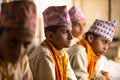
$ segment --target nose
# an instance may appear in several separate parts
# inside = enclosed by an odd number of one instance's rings
[[[109,45],[106,44],[104,47],[104,50],[108,50]]]
[[[69,40],[72,40],[73,38],[72,33],[70,31],[68,35]]]
[[[19,45],[17,49],[17,52],[19,56],[25,55],[24,54],[25,50],[23,45]]]
[[[80,26],[79,29],[79,31],[83,31],[83,26]]]

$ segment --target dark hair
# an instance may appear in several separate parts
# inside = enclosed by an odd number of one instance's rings
[[[47,26],[44,31],[45,31],[45,35],[46,37],[46,32],[50,31],[51,32],[56,33],[57,29],[60,27],[62,27],[57,25],[55,26]]]
[[[98,35],[94,33],[90,32],[86,32],[85,35],[85,39],[89,40],[88,39],[88,36],[90,35],[94,35],[93,36],[95,39],[101,35]]]
[[[48,31],[50,31],[54,33],[55,33],[58,28],[62,26],[47,26],[45,29],[45,33]]]

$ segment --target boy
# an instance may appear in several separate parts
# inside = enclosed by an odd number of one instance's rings
[[[33,80],[31,71],[29,65],[27,54],[27,51],[28,53],[30,47],[30,43],[31,43],[34,37],[36,24],[36,8],[33,2],[24,0],[26,1],[14,1],[7,3],[3,3],[2,5],[0,17],[0,80]]]
[[[94,71],[97,60],[99,59],[101,55],[106,53],[108,49],[109,45],[112,41],[114,34],[116,26],[116,21],[110,22],[111,21],[107,21],[96,19],[94,23],[86,34],[85,37],[86,38],[81,39],[78,43],[72,46],[68,51],[70,62],[73,69],[75,73],[78,80],[82,80],[80,79],[87,80],[91,80],[93,76]]]
[[[73,38],[72,42],[74,42],[71,44],[77,43],[83,36],[86,31],[86,24],[85,17],[83,13],[79,7],[77,6],[73,6],[69,11],[70,18],[72,23],[72,32]]]
[[[30,55],[30,63],[34,78],[34,80],[76,80],[76,78],[72,69],[71,68],[68,57],[67,53],[62,49],[65,47],[69,47],[72,39],[71,33],[72,27],[71,28],[71,23],[66,6],[49,6],[43,13],[44,22],[45,32],[46,40],[44,40],[40,46]]]

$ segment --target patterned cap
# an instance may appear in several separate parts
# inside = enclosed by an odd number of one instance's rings
[[[26,0],[22,0],[20,1],[14,1],[7,3],[3,3],[2,5],[0,17],[0,27],[15,28],[27,28],[29,30],[33,32],[35,32],[36,24],[36,8],[35,4],[31,1]]]
[[[85,17],[83,13],[79,7],[78,6],[74,6],[69,10],[69,14],[72,22],[73,22],[79,19],[85,19]]]
[[[71,24],[71,21],[67,10],[66,6],[52,6],[48,7],[43,13],[44,25],[44,27],[52,26],[63,25],[67,25]]]
[[[102,36],[112,41],[116,27],[116,25],[117,21],[115,20],[111,22],[112,21],[108,21],[96,19],[94,23],[91,27],[88,32],[91,32]]]

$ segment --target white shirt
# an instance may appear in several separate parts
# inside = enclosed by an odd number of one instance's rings
[[[88,62],[86,50],[83,46],[81,46],[78,44],[74,44],[73,46],[68,49],[69,61],[70,59],[71,66],[74,71],[75,74],[77,78],[77,80],[88,80],[88,74],[87,70]]]
[[[37,46],[39,47],[29,56],[31,69],[32,69],[34,80],[56,80],[55,67],[54,60],[50,51],[48,48],[40,45],[41,46]],[[73,71],[70,65],[69,60],[68,62],[68,80],[77,80]],[[68,56],[66,52],[65,54],[67,57],[68,59]],[[62,55],[61,56],[62,58]]]
[[[0,64],[1,67],[0,68],[1,69],[2,69],[2,71],[1,71],[0,69],[0,76],[0,80],[33,80],[33,78],[30,68],[28,59],[27,55],[23,57],[22,60],[20,60],[16,66],[14,66],[11,64],[9,65],[8,63],[8,66],[4,67],[3,68]],[[6,68],[8,70],[7,75],[3,75],[3,72],[2,72],[3,71],[6,71]]]

